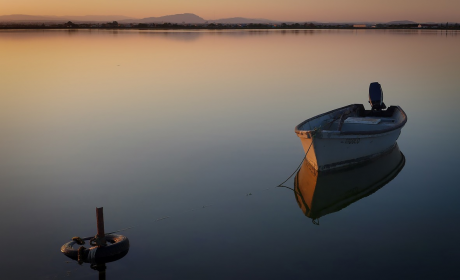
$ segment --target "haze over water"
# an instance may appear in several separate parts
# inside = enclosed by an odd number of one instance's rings
[[[96,231],[94,207],[104,207],[106,232],[133,226],[131,230],[122,233],[130,239],[131,249],[125,258],[107,265],[107,279],[338,279],[458,279],[460,192],[457,181],[459,80],[458,75],[460,37],[457,32],[407,30],[195,31],[79,31],[56,30],[45,31],[13,30],[0,32],[0,214],[1,236],[4,242],[1,252],[0,279],[96,279],[98,273],[85,264],[80,266],[59,252],[60,246],[75,236],[92,236]],[[291,190],[276,187],[296,169],[303,156],[303,149],[293,127],[306,119],[348,104],[363,103],[368,110],[368,88],[370,82],[378,82],[383,86],[385,104],[402,106],[409,119],[397,143],[407,162],[400,173],[384,187],[339,211],[320,218],[320,226],[314,225],[299,207]],[[295,187],[292,178],[285,185]]]

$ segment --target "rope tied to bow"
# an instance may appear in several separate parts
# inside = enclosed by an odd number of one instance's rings
[[[301,162],[295,171],[284,181],[277,186],[278,187],[286,187],[282,185],[287,182],[292,176],[294,176],[301,167],[306,158],[309,151],[312,146],[314,137],[317,135],[318,131],[320,131],[321,127],[321,126],[319,127],[315,127],[311,133],[311,138],[312,140],[308,149],[303,158]]]

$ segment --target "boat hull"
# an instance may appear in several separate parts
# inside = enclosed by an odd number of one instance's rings
[[[307,135],[303,136],[299,136],[306,156],[306,160],[318,171],[325,171],[331,169],[339,168],[363,162],[383,155],[393,148],[400,134],[401,129],[397,129],[383,134],[363,135],[337,135],[326,138],[307,138]]]
[[[407,121],[407,117],[403,110],[398,106],[392,106],[386,111],[376,113],[372,111],[364,111],[363,105],[357,104],[352,104],[314,117],[303,122],[296,127],[296,134],[300,138],[306,157],[306,161],[318,171],[323,171],[345,167],[372,159],[384,155],[394,147],[403,127]],[[343,124],[342,115],[352,116],[359,120],[366,120],[379,121],[378,125],[354,124]]]

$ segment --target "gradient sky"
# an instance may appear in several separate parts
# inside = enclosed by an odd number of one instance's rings
[[[460,0],[325,0],[212,0],[93,0],[65,1],[61,0],[0,0],[0,15],[18,14],[39,15],[55,15],[59,16],[68,15],[124,15],[138,18],[183,13],[194,13],[206,19],[212,19],[232,17],[265,18],[275,20],[318,21],[378,21],[411,20],[419,22],[460,22]]]

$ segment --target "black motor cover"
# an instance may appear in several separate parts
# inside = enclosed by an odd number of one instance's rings
[[[381,110],[386,108],[386,106],[383,102],[383,91],[381,86],[378,82],[374,82],[370,84],[369,91],[369,102],[372,108],[372,110]]]

